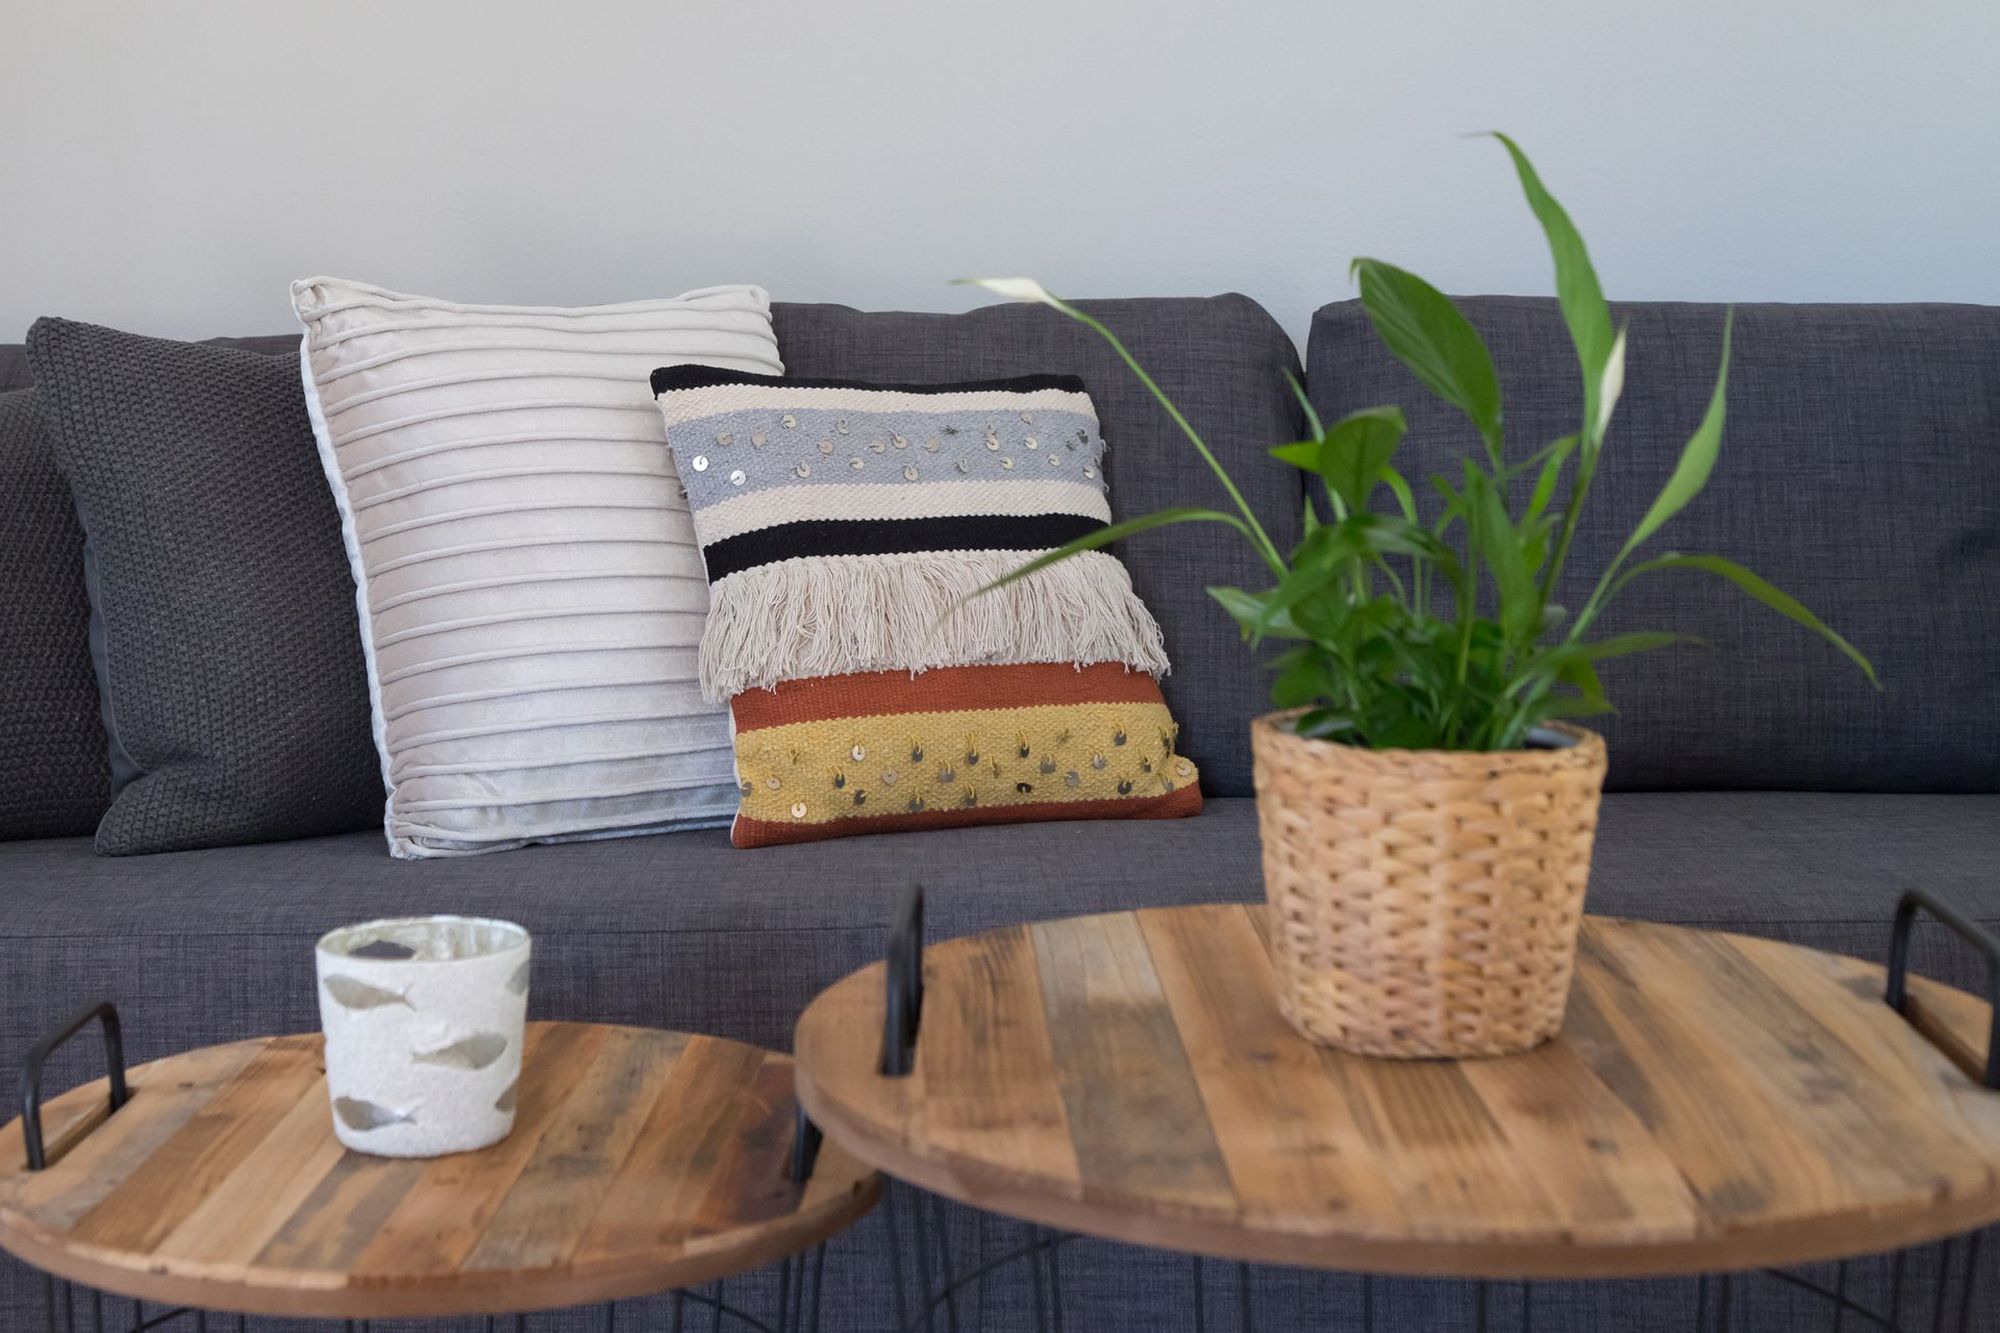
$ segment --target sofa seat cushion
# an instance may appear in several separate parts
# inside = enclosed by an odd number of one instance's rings
[[[144,1057],[203,1041],[316,1026],[312,942],[328,928],[373,917],[447,911],[517,920],[537,936],[536,1015],[685,1027],[785,1047],[795,1015],[820,988],[880,955],[894,900],[910,882],[926,887],[929,937],[936,940],[1009,922],[1138,906],[1256,898],[1262,891],[1253,800],[1215,799],[1195,819],[1037,824],[867,836],[739,853],[722,830],[529,849],[513,857],[410,865],[384,856],[374,833],[117,860],[94,858],[84,839],[0,843],[0,1078],[38,1030],[90,997],[109,996],[125,1007],[134,1051]],[[1740,930],[1879,959],[1897,891],[1922,886],[1959,901],[1988,926],[2000,927],[2000,796],[1651,793],[1607,797],[1588,902],[1591,911]],[[1918,965],[1965,985],[1977,979],[1940,931],[1926,936]]]

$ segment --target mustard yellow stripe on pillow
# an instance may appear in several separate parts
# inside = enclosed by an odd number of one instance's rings
[[[1161,703],[1087,703],[995,709],[976,709],[839,718],[765,728],[737,736],[737,762],[745,817],[776,822],[813,823],[891,813],[1159,796],[1197,781],[1195,765],[1175,751],[1176,726]]]

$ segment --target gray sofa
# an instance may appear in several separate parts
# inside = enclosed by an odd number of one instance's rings
[[[1621,625],[1691,629],[1711,642],[1606,671],[1623,713],[1604,722],[1614,760],[1590,892],[1593,911],[1768,935],[1879,959],[1898,889],[1928,887],[2000,929],[2000,311],[1970,307],[1752,307],[1741,312],[1727,443],[1709,492],[1667,535],[1667,545],[1734,555],[1797,593],[1876,658],[1889,691],[1877,696],[1832,650],[1725,589],[1676,573],[1630,600]],[[392,862],[378,832],[120,860],[94,857],[88,838],[0,843],[0,1076],[8,1087],[35,1036],[89,998],[120,1004],[134,1061],[209,1042],[317,1024],[309,946],[329,926],[377,915],[446,910],[515,918],[537,935],[536,1014],[694,1028],[784,1048],[795,1015],[819,988],[879,955],[893,898],[906,883],[925,886],[934,939],[1026,918],[1261,894],[1245,722],[1264,707],[1264,678],[1203,585],[1258,582],[1256,562],[1220,528],[1176,527],[1129,543],[1123,554],[1163,625],[1176,666],[1166,690],[1207,786],[1208,810],[1192,821],[995,826],[736,852],[721,832],[580,843],[456,861]],[[779,306],[780,348],[794,373],[938,382],[1052,370],[1080,373],[1101,409],[1118,514],[1215,500],[1217,487],[1104,346],[1047,310],[1008,306],[957,316],[863,313],[835,306]],[[1297,539],[1300,475],[1262,456],[1304,429],[1283,374],[1300,371],[1293,345],[1265,312],[1244,297],[1099,303],[1093,308],[1120,332],[1227,460],[1281,543]],[[1653,496],[1709,390],[1721,318],[1717,308],[1659,305],[1620,309],[1632,328],[1632,377],[1606,454],[1600,502],[1571,564],[1592,572]],[[1412,413],[1406,470],[1420,478],[1461,447],[1465,432],[1376,347],[1357,308],[1342,302],[1318,313],[1308,353],[1310,395],[1324,414],[1396,400]],[[1492,298],[1471,303],[1501,366],[1513,439],[1538,445],[1575,421],[1577,378],[1551,302]],[[1089,1242],[1064,1261],[1072,1329],[1191,1328],[1185,1261]],[[1692,1283],[1559,1285],[1537,1294],[1536,1328],[1687,1327]],[[872,1221],[836,1245],[828,1267],[829,1328],[885,1329],[883,1235]],[[1346,1327],[1352,1285],[1271,1272],[1258,1283],[1259,1328]],[[1395,1282],[1377,1293],[1382,1328],[1472,1328],[1468,1293],[1450,1282]],[[1825,1315],[1769,1281],[1745,1288],[1739,1326],[1822,1328]],[[0,1328],[32,1328],[37,1296],[25,1269],[0,1264]],[[1914,951],[1918,969],[1965,984],[1977,979],[1949,937],[1924,928]],[[0,346],[0,391],[28,383],[20,349]],[[1912,1301],[1926,1294],[1935,1273],[1919,1261],[1906,1272]],[[535,1328],[597,1327],[580,1316],[549,1316]],[[968,1215],[953,1213],[953,1243],[974,1243]],[[295,351],[287,337],[244,341],[276,355]],[[1880,1295],[1883,1271],[1864,1269],[1857,1290]],[[1025,1301],[1025,1288],[1001,1281],[995,1300]],[[1214,1291],[1217,1329],[1236,1317]]]

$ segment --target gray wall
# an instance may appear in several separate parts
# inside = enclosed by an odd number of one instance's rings
[[[1204,0],[345,0],[335,3],[8,0],[1,12],[0,342],[46,311],[182,336],[289,328],[286,281],[321,271],[467,300],[601,302],[747,279],[789,299],[948,310],[976,299],[943,283],[962,273],[1031,274],[1072,295],[1247,290],[1301,335],[1311,307],[1346,290],[1345,261],[1363,250],[1409,264],[1456,291],[1546,291],[1546,263],[1496,147],[1456,135],[1497,125],[1521,136],[1586,230],[1615,297],[2000,300],[2000,8],[1987,0]]]

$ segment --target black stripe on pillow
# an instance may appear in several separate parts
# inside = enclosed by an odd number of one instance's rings
[[[1074,375],[1035,374],[1009,378],[943,383],[901,383],[773,375],[695,364],[684,364],[654,369],[649,380],[654,394],[729,385],[749,385],[776,388],[820,388],[917,394],[936,394],[974,392],[1011,392],[1026,393],[1044,390],[1086,393],[1084,382]]]
[[[710,582],[762,565],[795,558],[850,555],[903,554],[928,551],[1007,550],[1040,551],[1056,547],[1109,526],[1098,520],[1071,513],[1019,516],[984,515],[905,519],[807,520],[781,524],[731,537],[706,546],[703,550]]]

